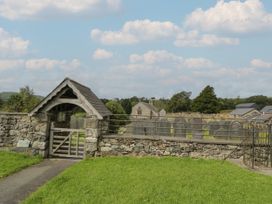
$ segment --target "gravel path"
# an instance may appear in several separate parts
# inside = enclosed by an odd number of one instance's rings
[[[250,168],[243,163],[242,159],[229,159],[227,160],[241,167],[257,173],[263,174],[265,175],[272,176],[272,168],[260,167],[256,167],[253,169]]]
[[[0,204],[16,204],[23,200],[32,192],[36,191],[38,187],[39,187],[49,180],[57,175],[65,169],[73,164],[79,160],[57,159],[46,159],[40,163],[27,168],[0,180]]]

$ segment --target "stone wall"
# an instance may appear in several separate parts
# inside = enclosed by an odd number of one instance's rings
[[[217,159],[222,159],[235,149],[237,148],[238,143],[223,143],[201,140],[190,140],[180,137],[149,136],[115,135],[104,135],[102,126],[107,129],[108,124],[106,120],[98,123],[97,118],[91,117],[86,119],[86,130],[85,151],[86,155],[92,156],[97,155],[105,156],[108,155],[121,155],[144,156],[170,156],[193,157],[199,157]],[[49,143],[49,134],[47,118],[43,115],[32,117],[28,116],[28,114],[16,113],[0,113],[0,148],[6,147],[4,148],[18,149],[18,142],[23,141],[29,142],[29,146],[28,150],[35,154],[39,154],[45,157],[48,157]],[[237,151],[231,155],[231,158],[240,158],[242,155],[242,150],[239,146]]]
[[[116,136],[103,136],[99,142],[99,152],[101,156],[114,155],[120,156],[122,155],[145,156],[169,156],[192,157],[199,158],[220,159],[224,158],[235,149],[236,149],[238,144],[234,143],[221,143],[198,141],[193,141],[183,140],[179,138],[161,137],[152,137],[142,136],[138,137],[134,136]],[[243,153],[242,150],[239,146],[237,150],[233,155],[232,153],[230,158],[241,158]]]
[[[41,116],[35,117],[31,117],[27,115],[29,114],[23,113],[6,113],[0,112],[0,148],[21,149],[19,148],[29,143],[29,150],[34,154],[39,154],[46,157],[48,146],[47,131],[48,126],[45,118]],[[22,143],[20,144],[17,143]]]

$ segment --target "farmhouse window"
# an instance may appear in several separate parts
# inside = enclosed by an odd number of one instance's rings
[[[142,111],[141,107],[138,107],[137,111],[137,115],[142,115]]]

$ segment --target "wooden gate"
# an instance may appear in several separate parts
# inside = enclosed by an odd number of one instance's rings
[[[85,136],[85,130],[83,129],[73,129],[59,128],[51,127],[50,134],[50,156],[53,157],[57,157],[78,158],[83,158],[84,156]]]

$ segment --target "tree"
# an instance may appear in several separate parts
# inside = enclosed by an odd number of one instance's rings
[[[125,110],[123,108],[119,102],[114,100],[111,100],[106,103],[106,107],[114,114],[126,114]]]
[[[109,129],[110,133],[117,133],[120,127],[126,124],[127,124],[128,116],[127,116],[125,111],[119,102],[115,100],[110,100],[110,101],[106,103],[106,107],[115,115],[112,115],[109,124]]]
[[[167,110],[168,110],[169,103],[169,99],[159,98],[161,99],[156,99],[153,101],[153,105],[160,110],[162,109]]]
[[[129,98],[124,98],[126,99],[120,99],[120,103],[126,113],[126,114],[130,114],[132,110],[132,106],[131,102]]]
[[[16,94],[14,94],[10,96],[7,102],[7,110],[11,112],[23,112],[24,108],[24,105],[22,96],[18,93]]]
[[[171,112],[179,112],[190,111],[191,109],[191,102],[190,95],[191,97],[191,92],[190,92],[183,91],[173,95],[170,100],[168,106],[168,111]]]
[[[235,109],[236,101],[236,99],[228,98],[218,98],[218,99],[220,106],[220,111],[225,110],[231,110]]]
[[[140,100],[137,96],[134,96],[130,98],[131,105],[132,107],[137,104]]]
[[[8,111],[23,112],[28,112],[32,110],[40,101],[41,99],[34,95],[34,91],[28,86],[26,86],[22,88],[21,87],[19,93],[15,94],[11,96],[10,97],[7,102],[7,107]]]
[[[220,105],[218,100],[214,91],[214,88],[208,85],[208,86],[205,87],[201,92],[193,101],[192,106],[192,110],[196,112],[206,113],[210,114],[211,113],[218,113],[220,109]]]
[[[0,108],[1,110],[4,104],[3,100],[0,98]]]
[[[259,95],[255,95],[257,96],[252,96],[244,100],[248,103],[256,103],[258,109],[262,109],[263,107],[267,105],[271,105],[272,103],[272,99],[267,97],[268,96]]]

